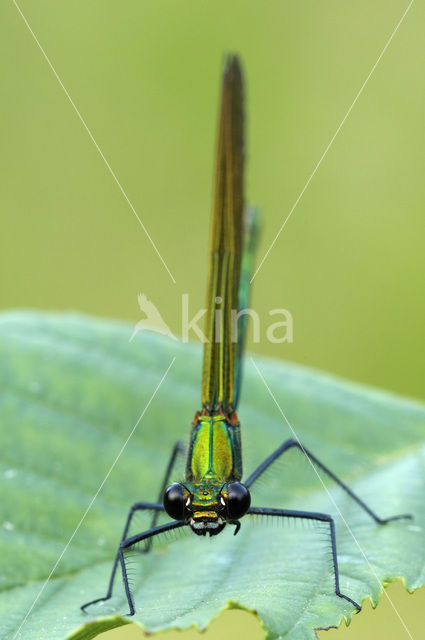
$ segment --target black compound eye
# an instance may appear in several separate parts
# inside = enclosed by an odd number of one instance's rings
[[[185,516],[185,503],[187,499],[185,499],[185,487],[179,483],[174,483],[166,489],[163,499],[163,504],[166,511],[169,516],[176,520],[183,520]]]
[[[230,518],[237,519],[245,515],[249,508],[251,503],[251,499],[249,491],[244,485],[238,482],[234,482],[227,485],[227,511]]]

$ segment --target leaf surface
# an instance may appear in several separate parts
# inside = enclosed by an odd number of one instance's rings
[[[173,628],[204,627],[226,607],[240,607],[258,613],[269,639],[306,640],[314,637],[314,629],[338,625],[342,617],[350,619],[354,607],[335,596],[327,526],[289,521],[278,523],[271,518],[245,517],[237,538],[230,527],[213,539],[194,536],[190,531],[159,540],[150,554],[135,556],[132,560],[136,617],[125,618],[128,608],[119,575],[113,599],[83,615],[78,606],[105,593],[113,559],[130,505],[139,500],[156,501],[164,470],[174,442],[180,438],[187,442],[193,413],[199,408],[201,352],[199,345],[184,344],[145,332],[129,343],[132,326],[73,314],[11,312],[0,315],[0,638],[89,640],[102,632],[132,621],[152,632]],[[335,517],[341,590],[359,603],[368,597],[376,604],[383,583],[402,577],[410,591],[424,584],[425,570],[425,408],[418,403],[342,381],[328,375],[278,361],[256,359],[256,363],[300,440],[382,516],[411,512],[416,518],[379,527],[326,477],[324,481],[343,516],[343,520],[310,465],[299,451],[291,451],[252,488],[253,505],[327,512]],[[239,414],[242,426],[246,476],[291,433],[248,357]],[[44,584],[174,357],[174,363],[61,559],[48,583]],[[149,525],[145,515],[135,519],[136,532]]]

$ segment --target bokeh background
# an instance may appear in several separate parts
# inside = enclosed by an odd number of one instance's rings
[[[289,2],[281,0],[155,0],[73,0],[20,0],[21,9],[174,276],[174,285],[70,104],[12,1],[0,4],[1,124],[0,171],[0,267],[2,308],[74,309],[105,317],[140,320],[136,294],[143,292],[154,302],[173,331],[181,333],[181,294],[188,293],[192,312],[204,306],[209,220],[220,72],[225,51],[241,54],[247,78],[247,199],[261,209],[262,231],[258,257],[265,253],[407,7],[407,0],[360,1],[334,0]],[[252,305],[267,327],[269,309],[286,307],[294,317],[294,343],[269,345],[263,333],[260,344],[250,344],[253,351],[306,364],[424,400],[425,251],[425,156],[424,4],[414,3],[255,280]],[[385,598],[376,611],[365,610],[348,629],[321,633],[319,637],[403,639],[409,636]],[[223,614],[204,637],[261,638],[264,633],[251,615],[233,611]],[[398,584],[388,590],[413,636],[420,637],[423,624],[424,590],[409,597]],[[129,628],[105,634],[105,640],[140,638],[140,631]],[[178,633],[180,640],[198,637],[196,632]]]

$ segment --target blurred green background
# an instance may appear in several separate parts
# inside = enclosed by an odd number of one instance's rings
[[[258,257],[265,253],[409,3],[393,0],[384,2],[241,0],[82,1],[21,1],[19,5],[176,280],[174,285],[46,62],[13,3],[5,0],[0,4],[2,88],[1,113],[1,233],[0,240],[1,308],[73,309],[134,322],[141,318],[136,295],[142,291],[154,302],[175,334],[181,331],[181,293],[189,293],[192,313],[204,306],[209,218],[220,71],[224,52],[237,51],[242,56],[247,78],[247,197],[261,209],[263,228]],[[424,278],[425,132],[424,122],[425,84],[423,72],[425,9],[419,2],[412,7],[255,280],[252,304],[267,326],[269,309],[286,307],[294,318],[294,344],[269,344],[264,338],[252,350],[302,363],[411,396],[425,398],[423,343],[425,316]],[[389,604],[382,603],[376,612],[364,611],[350,626],[320,637],[374,638],[378,632],[390,639],[409,637]],[[227,612],[212,627],[207,637],[262,638],[259,624],[246,613]],[[425,601],[424,590],[411,598],[395,585],[389,591],[412,634],[418,628]],[[106,639],[133,637],[131,628],[108,633]],[[193,631],[178,638],[194,638]]]

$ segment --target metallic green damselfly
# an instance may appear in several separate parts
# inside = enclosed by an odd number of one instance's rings
[[[223,73],[210,243],[210,266],[207,297],[206,337],[203,362],[201,408],[195,415],[192,426],[184,481],[169,485],[178,455],[185,448],[179,441],[175,445],[164,476],[158,503],[138,502],[131,507],[116,556],[106,596],[87,603],[81,608],[110,599],[116,574],[120,565],[131,616],[136,611],[129,586],[124,552],[144,542],[144,551],[149,551],[153,537],[183,527],[190,527],[197,536],[217,535],[228,525],[234,526],[235,536],[241,527],[240,518],[254,515],[313,520],[324,523],[329,528],[335,588],[335,594],[360,610],[360,605],[340,591],[334,520],[330,514],[251,506],[250,487],[285,452],[295,447],[336,483],[379,524],[410,516],[403,515],[382,519],[363,502],[358,496],[297,440],[287,440],[265,460],[242,483],[242,464],[240,423],[236,412],[240,387],[246,324],[246,315],[240,319],[239,331],[235,330],[235,318],[239,310],[248,308],[250,283],[257,225],[255,211],[245,206],[243,193],[244,143],[243,82],[241,67],[237,56],[228,56]],[[139,511],[153,511],[150,529],[128,538],[129,529],[134,514]],[[164,512],[173,519],[169,523],[158,525],[158,516]]]

